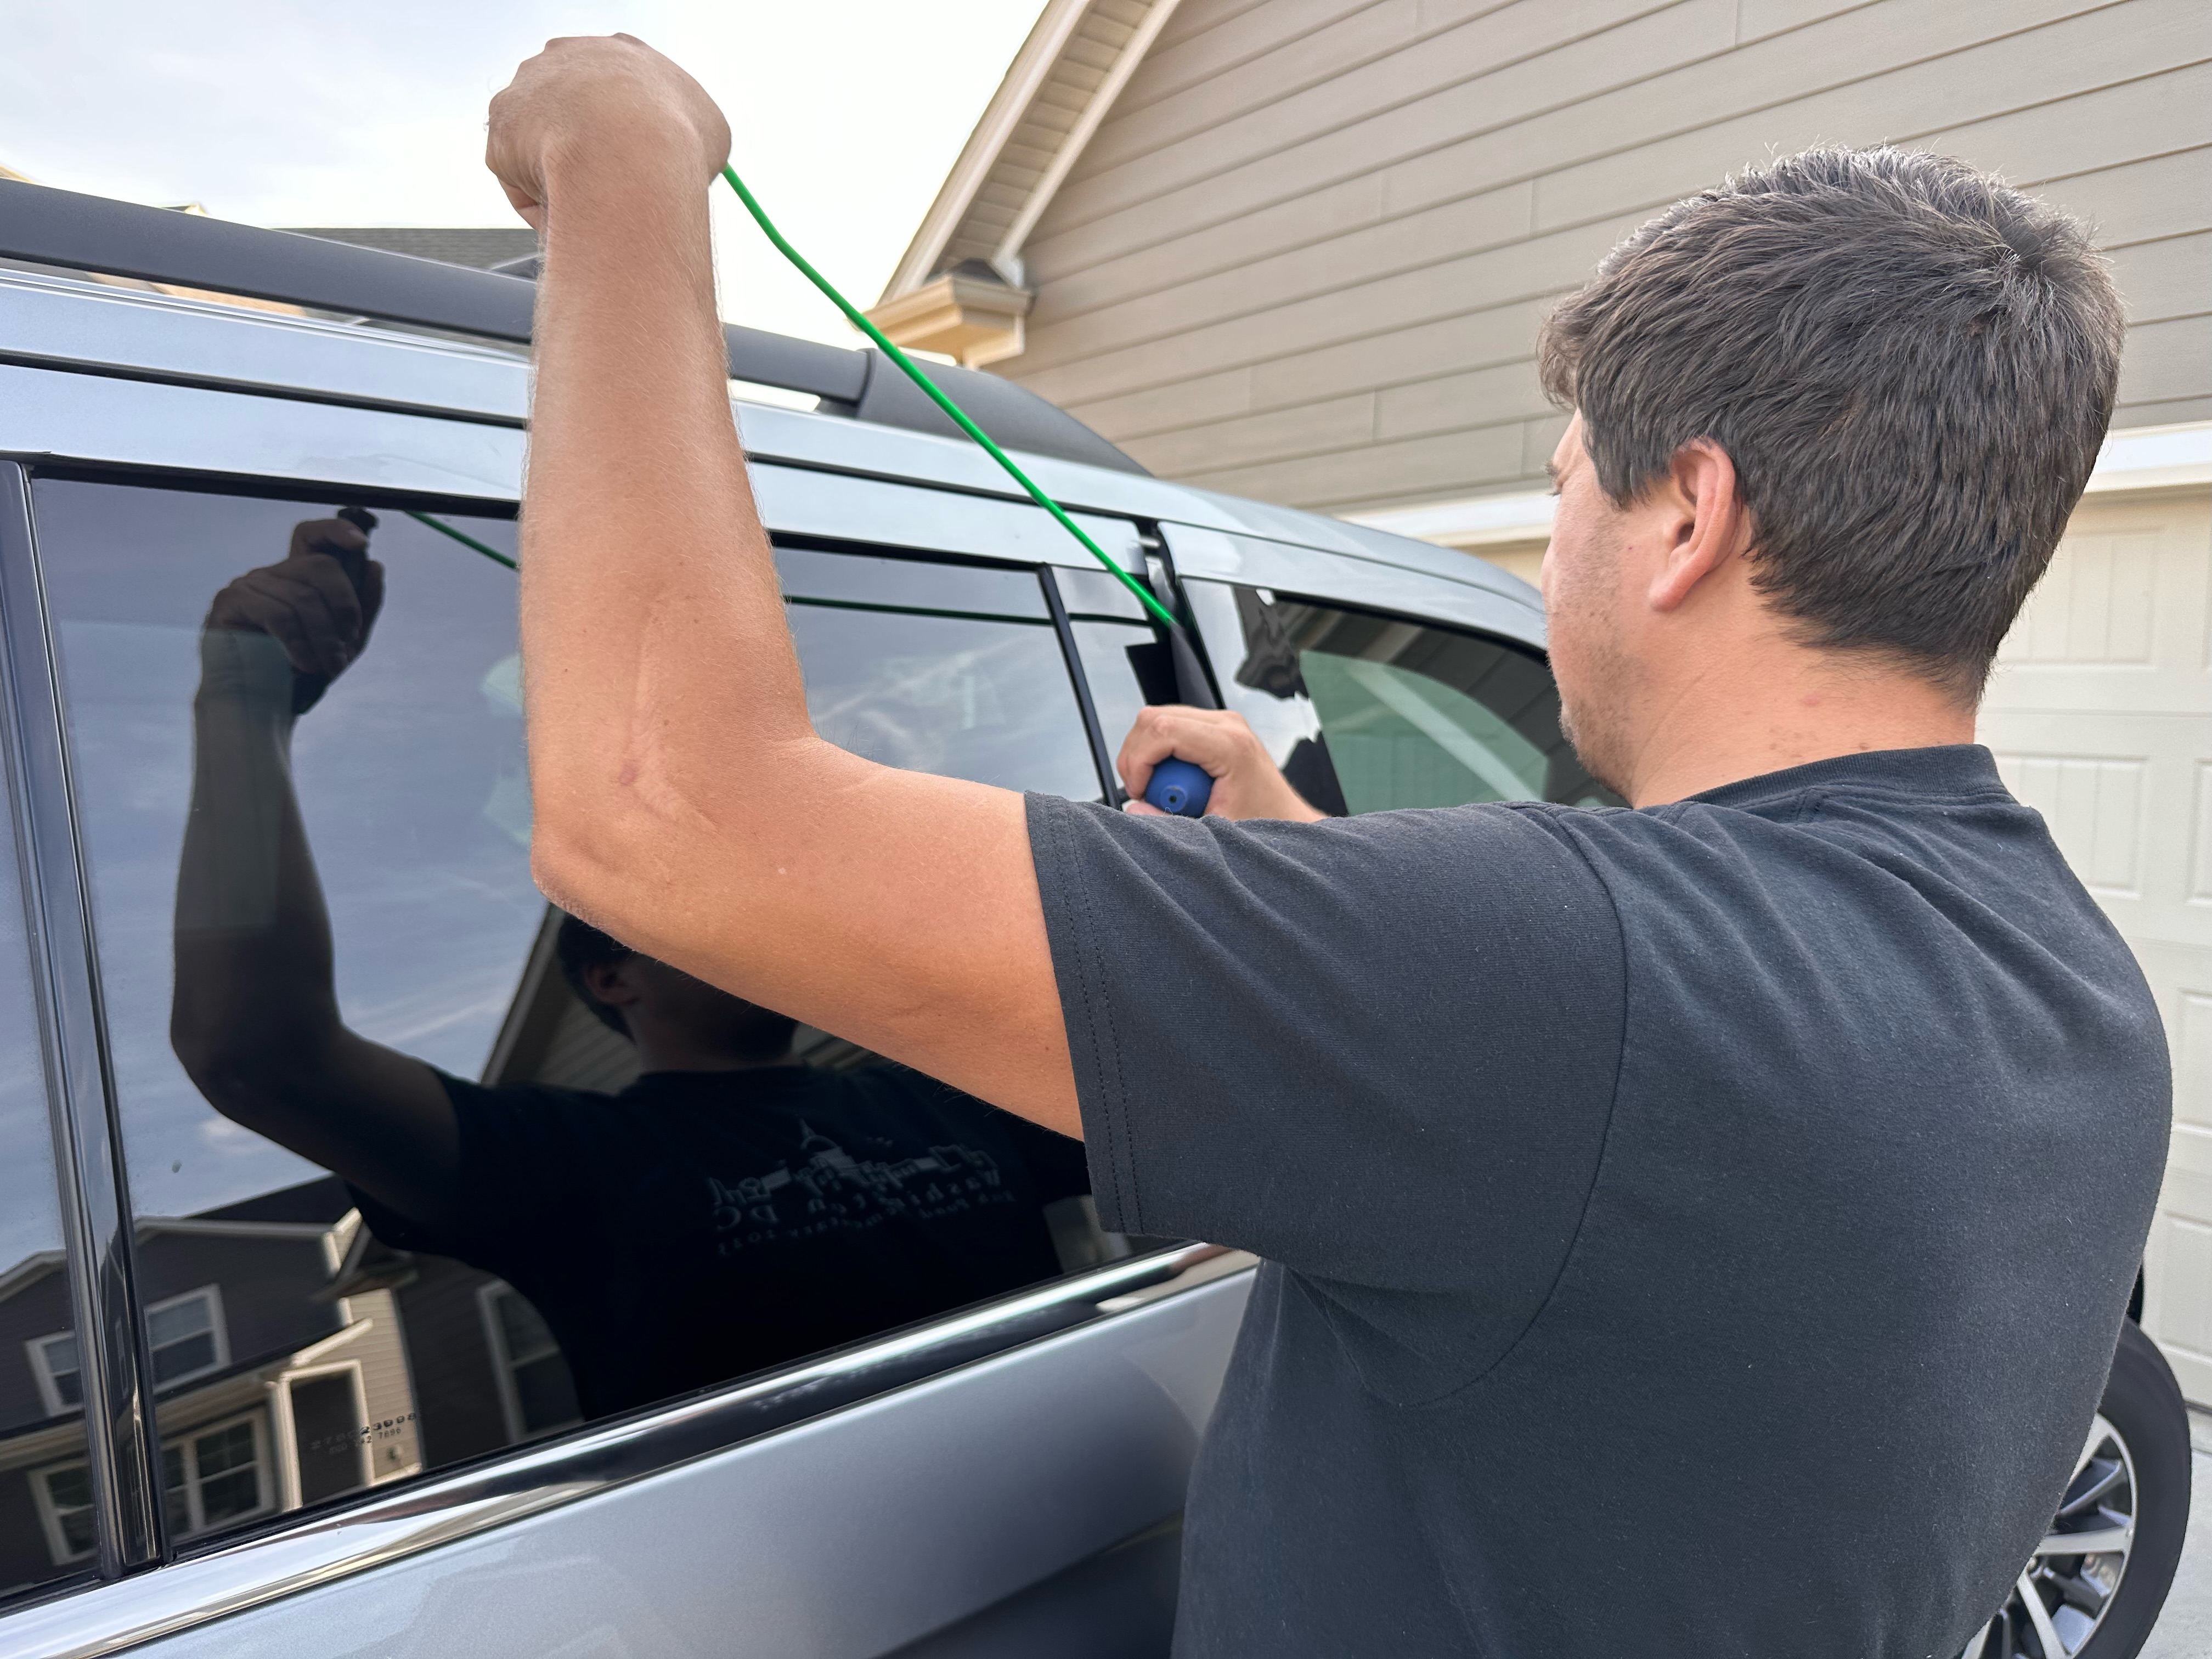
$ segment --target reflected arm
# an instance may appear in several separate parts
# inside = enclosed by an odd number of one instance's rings
[[[442,1085],[428,1065],[358,1036],[342,1024],[334,992],[331,927],[290,775],[294,671],[284,646],[267,632],[211,627],[202,637],[203,680],[194,704],[194,782],[181,859],[175,916],[172,1045],[196,1085],[221,1113],[360,1186],[403,1213],[434,1226],[445,1219],[459,1160],[453,1113]]]

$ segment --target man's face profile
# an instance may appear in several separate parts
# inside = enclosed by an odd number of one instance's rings
[[[1539,574],[1547,615],[1547,647],[1561,702],[1561,727],[1583,766],[1598,781],[1618,791],[1625,770],[1622,713],[1632,689],[1624,610],[1630,599],[1624,589],[1626,514],[1606,496],[1583,446],[1582,418],[1577,413],[1562,436],[1548,466],[1558,499],[1553,529]]]

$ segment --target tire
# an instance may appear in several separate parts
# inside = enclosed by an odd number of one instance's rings
[[[2097,1417],[2050,1534],[2093,1534],[2119,1547],[2072,1556],[2040,1545],[2000,1615],[1967,1648],[1963,1659],[2134,1659],[2150,1633],[2167,1595],[2182,1551],[2191,1500],[2191,1450],[2187,1410],[2175,1378],[2155,1346],[2131,1321],[2125,1321]]]

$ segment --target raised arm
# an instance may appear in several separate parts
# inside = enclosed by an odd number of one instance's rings
[[[351,525],[331,519],[296,526],[287,559],[244,574],[216,596],[202,638],[203,675],[194,707],[194,773],[176,900],[172,1043],[189,1075],[218,1111],[359,1185],[402,1213],[432,1225],[444,1222],[458,1164],[454,1117],[442,1085],[428,1065],[362,1038],[343,1025],[334,993],[330,923],[291,780],[290,739],[296,714],[361,654],[381,600],[382,568],[365,557],[363,536]]]
[[[732,416],[712,280],[706,191],[729,146],[723,118],[690,77],[637,41],[619,38],[556,40],[493,103],[488,161],[520,211],[548,235],[536,325],[536,388],[522,532],[521,623],[534,823],[532,868],[548,897],[643,951],[744,998],[797,1016],[1059,1130],[1079,1132],[1072,1073],[1018,793],[867,763],[816,737]]]

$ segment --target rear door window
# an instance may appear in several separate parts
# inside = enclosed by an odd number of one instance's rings
[[[1243,713],[1307,799],[1338,813],[1539,799],[1581,805],[1617,805],[1619,799],[1588,775],[1561,732],[1557,689],[1540,654],[1523,647],[1451,628],[1274,593],[1255,586],[1194,580],[1187,587],[1231,706]]]
[[[373,579],[327,544],[333,505],[50,477],[33,485],[40,553],[54,617],[131,1186],[169,1532],[182,1545],[927,1318],[1122,1251],[1089,1221],[1081,1148],[815,1031],[640,961],[550,910],[532,886],[513,573],[396,508],[379,507],[368,554],[383,572],[374,626],[335,678],[301,671],[269,595],[349,583],[358,606]],[[811,711],[826,737],[885,763],[1094,799],[1101,789],[1066,658],[1036,573],[793,547],[778,550]],[[52,1205],[8,1209],[25,1276],[16,1298],[20,1442],[20,1579],[66,1566],[90,1522],[69,1461],[70,1333],[46,1271]],[[713,1065],[645,1067],[646,1006],[712,1050]],[[447,522],[512,557],[513,522],[465,514]],[[16,1066],[27,1133],[44,1106],[27,1060]],[[39,1165],[23,1158],[8,1178],[36,1185]]]

